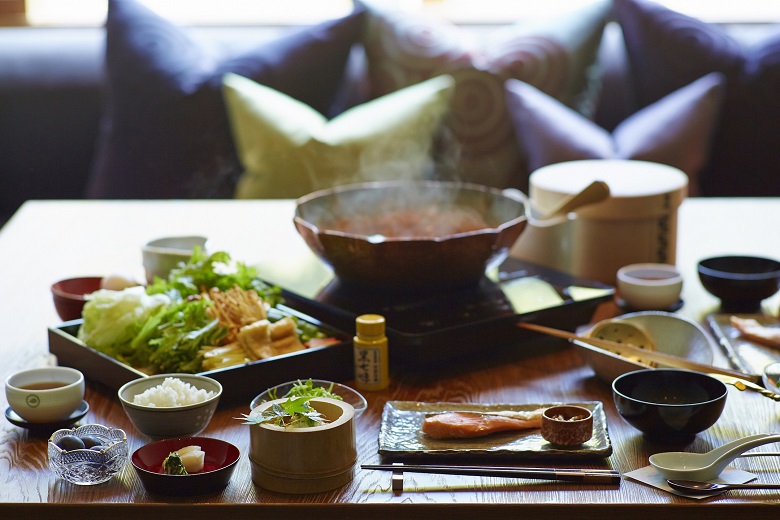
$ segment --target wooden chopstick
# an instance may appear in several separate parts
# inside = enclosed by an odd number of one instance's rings
[[[376,465],[361,465],[361,469],[390,471],[397,472],[410,472],[436,474],[444,474],[468,476],[479,476],[551,480],[600,484],[620,484],[621,476],[619,472],[612,470],[566,469],[551,469],[516,467],[468,466],[434,465],[379,464]]]
[[[731,376],[755,383],[758,382],[758,376],[747,374],[740,371],[718,367],[693,361],[676,356],[639,348],[629,344],[619,343],[601,339],[582,336],[574,333],[530,323],[518,322],[517,326],[519,327],[589,345],[605,350],[613,354],[624,357],[628,354],[669,367],[686,369],[706,373],[713,373]]]

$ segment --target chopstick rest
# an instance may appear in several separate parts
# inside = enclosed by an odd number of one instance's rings
[[[401,472],[410,472],[436,474],[445,474],[467,476],[478,476],[516,478],[577,482],[591,484],[620,484],[622,478],[619,472],[612,470],[590,469],[548,469],[517,467],[465,466],[437,465],[408,465],[395,463],[395,464],[361,465],[361,469],[391,471],[395,474]]]

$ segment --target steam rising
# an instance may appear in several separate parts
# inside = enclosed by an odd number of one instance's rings
[[[299,206],[301,216],[321,229],[363,236],[371,243],[379,243],[388,238],[398,239],[413,238],[438,238],[453,235],[471,233],[488,228],[494,228],[518,215],[516,206],[511,213],[501,207],[501,203],[478,189],[464,189],[462,184],[433,182],[393,182],[389,183],[373,183],[361,188],[349,187],[334,190],[331,195],[315,198]]]

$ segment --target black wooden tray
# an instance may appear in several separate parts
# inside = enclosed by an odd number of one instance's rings
[[[220,404],[235,404],[244,400],[248,406],[252,398],[268,388],[292,380],[309,378],[336,381],[352,380],[354,374],[352,342],[350,336],[292,309],[285,307],[285,311],[321,327],[330,335],[339,338],[342,342],[334,345],[309,349],[237,366],[199,373],[219,381],[224,386]],[[77,334],[83,320],[68,321],[56,327],[50,327],[48,333],[50,352],[57,356],[59,364],[80,370],[88,380],[96,381],[116,390],[129,381],[148,375],[90,347],[78,339]]]

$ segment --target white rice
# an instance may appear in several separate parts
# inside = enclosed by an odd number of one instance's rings
[[[215,395],[214,391],[208,391],[203,389],[199,389],[175,377],[166,377],[162,384],[156,386],[148,389],[142,393],[134,396],[133,403],[140,406],[157,407],[171,407],[191,405],[203,402]]]

